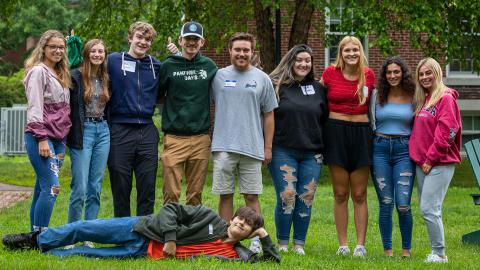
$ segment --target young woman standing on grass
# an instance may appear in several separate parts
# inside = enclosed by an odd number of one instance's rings
[[[27,116],[27,125],[25,131],[25,144],[28,156],[36,175],[36,180],[30,213],[31,231],[44,231],[48,226],[55,202],[60,190],[58,175],[65,156],[65,139],[71,126],[69,101],[70,95],[69,88],[71,83],[68,60],[66,54],[66,46],[64,37],[58,30],[47,30],[41,37],[32,53],[25,63],[26,74],[24,80],[26,95],[28,103]]]
[[[457,102],[458,92],[444,85],[442,81],[442,69],[438,62],[431,58],[425,58],[419,62],[416,71],[416,88],[414,97],[415,113],[414,124],[409,144],[410,156],[416,164],[416,172],[418,187],[420,209],[426,225],[432,251],[426,258],[426,262],[449,262],[445,253],[445,243],[441,209],[449,185],[454,173],[455,164],[461,161],[460,153],[461,143],[461,117]]]
[[[351,36],[345,36],[339,44],[337,56],[334,64],[326,68],[322,76],[321,83],[327,87],[328,108],[330,112],[325,127],[325,158],[330,170],[334,195],[334,214],[339,243],[337,255],[348,255],[350,251],[347,239],[348,217],[348,200],[351,195],[354,207],[354,215],[357,237],[357,244],[352,255],[362,257],[366,256],[366,251],[364,246],[368,220],[368,211],[366,198],[369,170],[371,163],[371,156],[372,130],[369,123],[368,112],[368,102],[375,83],[375,77],[373,71],[366,66],[366,60],[362,45],[358,38]]]
[[[379,74],[378,89],[373,91],[370,102],[370,109],[372,129],[375,133],[373,141],[373,181],[379,202],[379,225],[385,256],[393,256],[392,245],[392,214],[394,206],[396,206],[402,238],[402,257],[410,257],[413,222],[410,202],[413,188],[414,174],[414,165],[409,156],[408,145],[413,119],[413,97],[415,89],[415,85],[407,64],[400,57],[388,57],[384,63]]]
[[[322,154],[324,146],[322,134],[325,121],[328,116],[325,89],[319,82],[314,79],[313,60],[311,48],[304,44],[294,46],[282,59],[277,67],[270,75],[276,90],[279,101],[279,107],[274,110],[275,122],[275,128],[272,151],[272,158],[269,168],[277,195],[277,204],[275,210],[275,220],[277,237],[280,251],[287,252],[291,228],[293,223],[293,252],[305,256],[304,246],[311,215],[311,208],[320,175],[322,160]]]
[[[68,223],[81,220],[83,209],[85,220],[97,219],[98,212],[100,207],[100,195],[110,147],[110,134],[108,125],[106,121],[104,111],[106,103],[110,96],[108,89],[109,80],[107,70],[106,49],[103,41],[99,39],[94,39],[87,42],[84,47],[83,54],[84,61],[80,68],[72,71],[72,83],[70,103],[72,127],[68,136],[67,143],[70,148],[71,168],[72,174],[70,199],[68,213]],[[93,247],[92,242],[84,242],[88,246]]]

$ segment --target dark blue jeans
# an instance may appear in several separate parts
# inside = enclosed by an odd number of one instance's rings
[[[392,215],[394,204],[398,213],[400,230],[402,238],[402,249],[410,249],[411,245],[413,222],[411,208],[411,200],[415,171],[415,167],[409,156],[408,145],[409,137],[402,137],[388,138],[376,136],[373,143],[373,181],[379,201],[379,226],[383,244],[384,250],[388,250],[392,249]]]
[[[300,151],[295,149],[282,147],[274,145],[272,151],[272,160],[268,167],[275,187],[277,198],[277,202],[275,210],[275,219],[277,239],[280,245],[287,245],[289,241],[291,227],[293,222],[293,243],[299,245],[304,245],[309,225],[311,214],[311,208],[321,172],[321,155],[315,152],[307,151]]]
[[[81,255],[89,257],[102,257],[119,258],[142,257],[146,256],[149,241],[144,237],[133,230],[134,225],[138,222],[139,217],[126,217],[124,218],[98,219],[93,220],[79,221],[48,229],[38,235],[38,244],[42,252],[48,252],[56,256],[60,256]],[[105,244],[114,244],[114,247],[91,248],[84,246],[78,246],[71,249],[60,249],[60,247],[85,241],[90,241]]]
[[[36,175],[36,179],[30,212],[31,230],[39,230],[48,227],[50,219],[56,199],[60,190],[59,181],[59,172],[64,160],[65,148],[65,140],[59,141],[48,138],[48,142],[51,154],[48,158],[40,156],[39,152],[38,141],[33,137],[32,133],[26,132],[25,135],[25,144],[28,156]]]

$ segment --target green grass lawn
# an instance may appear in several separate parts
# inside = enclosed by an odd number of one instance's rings
[[[9,252],[0,247],[0,269],[173,269],[269,269],[273,268],[284,269],[459,269],[479,269],[480,261],[480,247],[461,244],[461,236],[466,233],[480,229],[480,207],[473,205],[469,193],[480,193],[474,181],[468,161],[458,166],[451,186],[447,194],[443,209],[447,250],[450,262],[446,265],[434,265],[422,263],[430,248],[425,226],[419,212],[417,195],[415,189],[412,204],[414,219],[412,259],[403,259],[398,256],[401,250],[400,237],[396,215],[394,219],[394,247],[395,257],[391,259],[384,257],[378,227],[378,204],[373,186],[368,189],[369,223],[366,246],[368,254],[366,259],[334,256],[338,246],[333,216],[333,194],[330,186],[328,170],[324,169],[313,207],[313,214],[306,244],[306,256],[298,256],[290,253],[283,255],[282,265],[263,263],[256,265],[205,260],[186,261],[176,260],[152,261],[147,259],[119,260],[94,259],[79,257],[62,258],[41,254],[37,251],[19,252]],[[33,171],[26,157],[0,157],[0,181],[25,186],[33,186],[34,181]],[[0,234],[28,231],[29,226],[28,212],[31,201],[23,201],[10,208],[0,210]],[[68,206],[70,165],[68,157],[61,172],[61,192],[56,203],[51,220],[51,226],[63,225],[67,220],[67,212]],[[264,173],[264,193],[261,197],[262,210],[266,221],[266,228],[275,239],[275,228],[273,218],[275,202],[275,192],[269,176]],[[108,218],[113,216],[111,193],[108,174],[103,186],[100,218]],[[205,205],[216,209],[218,198],[211,193],[211,170],[205,187],[204,200]],[[156,211],[161,207],[161,189],[162,183],[159,170],[156,194]],[[349,237],[350,248],[353,250],[355,237],[352,212],[350,216]],[[243,204],[241,195],[235,195],[236,207]]]

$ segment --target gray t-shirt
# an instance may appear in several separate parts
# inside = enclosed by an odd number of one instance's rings
[[[100,117],[104,116],[104,109],[106,104],[102,102],[101,101],[101,95],[103,91],[102,85],[102,81],[99,79],[95,77],[91,77],[93,91],[91,101],[85,103],[85,116],[88,117]]]
[[[267,74],[253,66],[247,71],[238,71],[231,65],[218,71],[212,83],[212,98],[215,103],[215,120],[212,144],[212,152],[219,151],[232,152],[242,154],[256,159],[263,160],[264,156],[263,119],[262,113],[271,112],[278,106],[276,97],[272,83]]]

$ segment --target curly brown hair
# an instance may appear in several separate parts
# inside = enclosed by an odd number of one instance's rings
[[[391,64],[396,64],[401,67],[402,75],[402,79],[400,85],[402,90],[408,95],[413,97],[415,90],[415,84],[409,68],[405,61],[401,58],[397,56],[393,56],[387,58],[383,64],[380,73],[378,81],[379,101],[382,107],[387,101],[391,86],[387,79],[386,75],[387,71],[387,67]]]

